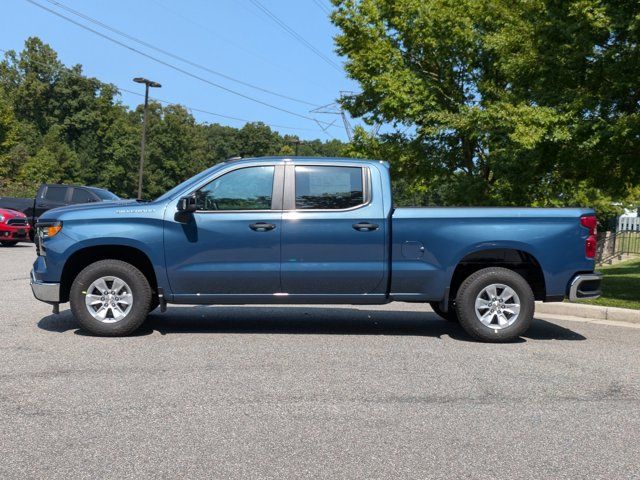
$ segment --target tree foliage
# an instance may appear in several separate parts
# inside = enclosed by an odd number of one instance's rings
[[[640,181],[640,3],[614,0],[485,0],[334,0],[333,21],[341,32],[336,39],[339,53],[345,56],[348,75],[360,83],[361,93],[343,99],[344,108],[369,122],[392,124],[394,132],[373,139],[360,129],[351,148],[351,154],[387,157],[413,196],[423,196],[424,201],[446,204],[497,205],[574,205],[595,206],[606,214],[612,212],[612,198],[624,199]]]
[[[87,184],[106,188],[121,196],[132,197],[136,195],[143,107],[139,106],[132,110],[121,104],[117,87],[83,75],[81,66],[66,67],[59,60],[55,51],[36,37],[26,40],[22,53],[8,52],[0,63],[0,195],[33,195],[41,182]],[[281,135],[263,123],[249,123],[240,128],[197,122],[185,107],[178,105],[164,105],[151,101],[148,113],[144,192],[146,198],[155,197],[179,182],[208,167],[232,156],[272,155],[293,152],[292,145],[300,141],[296,136]],[[300,154],[312,156],[336,155],[343,147],[342,142],[313,140],[300,145]]]

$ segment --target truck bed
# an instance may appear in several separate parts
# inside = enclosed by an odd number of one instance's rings
[[[445,295],[444,286],[449,285],[457,265],[466,258],[473,258],[474,252],[494,250],[498,260],[508,252],[524,252],[539,264],[544,274],[544,280],[548,299],[565,295],[572,276],[577,272],[593,272],[594,261],[585,257],[583,247],[589,231],[581,227],[580,216],[594,213],[591,209],[573,208],[468,208],[428,207],[424,208],[399,208],[394,210],[392,216],[392,257],[391,293],[397,298],[421,300],[441,298]],[[406,292],[422,292],[411,295],[402,298]],[[416,289],[416,283],[422,284]]]

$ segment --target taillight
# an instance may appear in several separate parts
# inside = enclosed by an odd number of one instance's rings
[[[587,258],[595,258],[597,250],[597,218],[593,215],[588,215],[580,217],[580,222],[582,226],[589,229],[589,235],[585,242],[585,254]]]

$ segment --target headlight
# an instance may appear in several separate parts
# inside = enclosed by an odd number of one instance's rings
[[[43,221],[36,224],[36,232],[35,239],[37,254],[42,256],[46,256],[46,251],[44,247],[44,240],[55,236],[61,231],[62,227],[62,221]]]
[[[4,223],[5,217],[2,215],[0,215],[0,223]]]
[[[49,222],[38,222],[36,226],[37,231],[37,235],[44,239],[53,237],[61,231],[62,227],[62,221],[51,221]]]

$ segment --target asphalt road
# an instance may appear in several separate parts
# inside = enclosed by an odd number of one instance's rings
[[[522,342],[504,345],[473,343],[458,326],[441,320],[421,305],[393,304],[383,308],[314,306],[294,307],[170,307],[166,314],[154,314],[138,336],[127,338],[95,338],[80,332],[68,310],[52,316],[49,307],[32,299],[27,276],[35,251],[28,246],[0,249],[0,478],[296,478],[487,478],[588,478],[619,479],[640,478],[640,328],[538,319]]]

